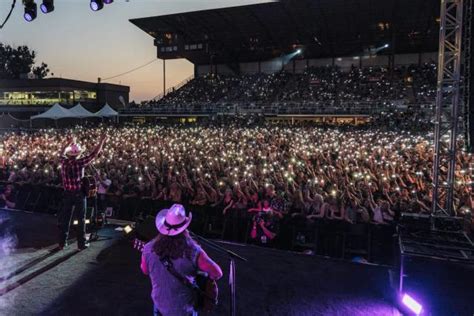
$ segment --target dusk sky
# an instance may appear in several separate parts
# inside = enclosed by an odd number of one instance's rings
[[[38,17],[32,22],[28,23],[23,18],[24,7],[21,0],[18,0],[14,12],[4,28],[0,30],[0,42],[12,45],[27,45],[37,52],[37,61],[47,63],[54,76],[95,82],[98,77],[105,78],[116,75],[142,65],[156,58],[156,48],[151,37],[129,22],[129,19],[189,11],[248,4],[268,1],[260,0],[115,0],[113,4],[107,5],[101,11],[93,12],[89,7],[89,0],[55,0],[55,12],[46,15],[39,11],[40,0],[36,0],[38,7]],[[131,87],[130,100],[138,101],[151,99],[162,92],[162,61],[160,60],[132,73],[109,81],[111,83],[120,83]],[[167,86],[171,87],[194,74],[192,64],[185,60],[167,61]],[[0,22],[6,17],[12,1],[8,0],[0,0]]]

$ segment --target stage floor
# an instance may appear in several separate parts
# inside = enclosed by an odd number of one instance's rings
[[[131,247],[131,243],[111,227],[103,229],[100,234],[105,240],[94,242],[88,251],[77,252],[74,245],[61,252],[53,252],[56,230],[54,216],[15,212],[0,211],[0,237],[5,245],[8,240],[13,246],[17,240],[17,247],[9,251],[9,247],[0,248],[0,303],[0,315],[152,315],[149,279],[140,273],[139,265],[140,253]],[[352,263],[251,246],[222,244],[249,259],[247,263],[237,262],[238,315],[399,315],[390,299],[391,293],[388,268]],[[209,254],[220,263],[226,275],[220,282],[220,305],[212,315],[229,315],[229,298],[227,282],[227,260],[209,249]]]

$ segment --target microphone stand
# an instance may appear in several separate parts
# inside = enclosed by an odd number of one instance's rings
[[[90,221],[91,233],[89,239],[90,242],[97,241],[99,241],[100,236],[99,235],[99,230],[97,226],[98,204],[98,194],[97,191],[95,195],[93,198],[93,202],[94,206],[92,212],[91,211]],[[99,172],[93,165],[93,164],[88,165],[94,174],[94,179],[96,183],[96,187],[99,180]],[[86,205],[86,213],[87,211],[87,197],[85,201]]]
[[[247,259],[221,246],[216,243],[194,233],[189,231],[191,236],[206,245],[220,253],[224,254],[228,257],[230,261],[229,276],[230,300],[231,309],[229,314],[232,316],[237,316],[236,291],[236,270],[235,259],[241,260],[241,261],[245,262],[249,261]]]

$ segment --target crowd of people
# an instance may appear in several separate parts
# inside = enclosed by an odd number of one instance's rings
[[[252,240],[258,244],[272,245],[284,225],[291,224],[303,227],[324,223],[392,225],[402,212],[431,213],[433,153],[431,114],[416,106],[421,103],[434,104],[436,65],[429,63],[418,66],[400,67],[390,70],[382,67],[352,68],[347,72],[335,67],[311,67],[299,74],[290,74],[284,71],[273,74],[258,74],[237,76],[211,75],[196,78],[159,101],[147,103],[147,107],[169,107],[173,110],[211,109],[220,104],[229,107],[233,102],[250,104],[254,107],[271,104],[288,108],[291,103],[310,110],[322,104],[355,107],[362,102],[374,102],[393,105],[398,102],[410,105],[402,110],[393,109],[373,115],[371,123],[363,126],[323,126],[310,124],[269,123],[260,115],[201,121],[190,124],[163,123],[159,125],[80,125],[73,128],[7,132],[0,137],[0,168],[2,180],[6,185],[0,201],[4,207],[15,208],[15,185],[29,184],[61,188],[60,151],[66,139],[73,139],[91,149],[99,135],[106,135],[108,140],[101,154],[94,162],[88,173],[97,176],[99,204],[103,210],[113,199],[120,218],[135,219],[149,211],[151,206],[179,203],[224,220],[223,238],[239,241]],[[474,208],[472,175],[473,155],[459,151],[457,160],[454,207],[459,215]]]
[[[10,132],[2,135],[0,151],[2,162],[3,180],[9,183],[31,183],[49,185],[60,185],[59,153],[67,138],[72,138],[91,149],[99,135],[107,135],[108,139],[101,156],[92,164],[100,175],[100,194],[188,204],[200,208],[211,206],[224,216],[253,217],[251,237],[271,240],[277,232],[279,221],[284,218],[313,222],[323,218],[354,223],[390,224],[402,212],[429,213],[431,208],[431,175],[433,159],[432,135],[422,132],[412,132],[399,129],[352,127],[328,127],[277,125],[257,121],[247,126],[241,123],[228,123],[224,126],[213,124],[114,127],[105,125],[93,128],[77,127],[65,130],[49,129],[31,132]],[[473,155],[460,151],[457,158],[455,206],[456,211],[474,208],[470,164],[474,163]]]
[[[422,103],[433,103],[436,91],[436,65],[433,61],[419,65],[398,66],[392,69],[380,66],[359,68],[354,66],[347,70],[341,70],[338,66],[309,67],[302,73],[290,73],[285,71],[269,74],[264,73],[235,75],[217,75],[213,74],[197,77],[179,89],[170,93],[158,101],[145,102],[142,106],[146,108],[167,108],[172,107],[191,108],[211,103],[263,103],[267,104],[287,102],[322,103],[326,106],[344,104],[350,102],[364,102],[385,105],[397,102],[401,102],[409,104]]]

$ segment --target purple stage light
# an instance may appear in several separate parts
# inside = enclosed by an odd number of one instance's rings
[[[40,6],[41,11],[46,14],[51,12],[54,11],[54,0],[43,0],[43,2]]]
[[[407,294],[404,294],[402,299],[402,303],[407,307],[414,313],[419,316],[421,312],[423,307],[417,301]]]
[[[24,15],[24,19],[29,22],[31,22],[33,20],[33,16],[29,13],[25,13]]]
[[[104,1],[102,0],[91,0],[90,4],[90,8],[94,11],[98,11],[102,9],[104,5]]]
[[[33,1],[27,1],[29,2],[25,2],[24,15],[24,19],[28,22],[30,22],[34,20],[37,16],[37,6],[35,2]]]
[[[113,3],[114,0],[104,0],[105,5],[106,4],[110,4]]]

